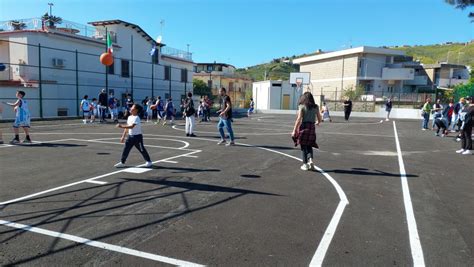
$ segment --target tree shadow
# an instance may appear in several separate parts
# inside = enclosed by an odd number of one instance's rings
[[[38,227],[49,224],[56,223],[64,223],[61,228],[60,232],[65,232],[76,219],[82,219],[86,217],[106,217],[99,215],[104,212],[114,213],[114,217],[120,216],[115,210],[123,208],[136,207],[137,204],[146,203],[150,201],[175,195],[181,195],[185,210],[179,208],[167,212],[149,213],[152,215],[167,214],[168,216],[158,218],[152,221],[133,226],[97,236],[89,239],[98,241],[122,234],[127,233],[151,226],[195,212],[216,206],[246,195],[251,194],[270,196],[282,196],[277,194],[230,187],[169,180],[177,177],[164,177],[151,180],[128,178],[121,178],[123,181],[115,183],[91,187],[83,190],[99,189],[100,191],[85,199],[81,200],[77,203],[71,206],[51,211],[41,211],[41,214],[15,220],[18,223],[35,219],[43,218],[41,221],[30,225],[32,227]],[[219,200],[204,204],[194,203],[197,207],[190,207],[186,198],[185,193],[199,191],[231,193],[231,195]],[[60,248],[56,248],[61,238],[55,238],[50,244],[47,252],[39,255],[35,255],[27,258],[19,259],[5,265],[13,266],[30,262],[45,257],[85,245],[82,243],[76,243]],[[120,196],[120,189],[129,182],[134,182],[152,184],[158,185],[159,187],[126,194]],[[12,233],[12,236],[6,237],[1,243],[6,242],[27,232],[27,230],[17,228],[0,232],[0,236],[5,234]],[[78,190],[52,194],[34,198],[35,200],[48,198],[52,196],[65,195]],[[90,210],[91,208],[104,203],[116,205]],[[87,210],[78,213],[59,218],[58,217],[84,208]],[[113,196],[108,196],[96,201],[96,198],[104,194],[114,192]],[[167,188],[178,188],[178,191],[166,192],[159,192]],[[26,204],[33,199],[20,201]],[[123,202],[131,197],[134,199],[125,203]],[[125,214],[122,216],[130,216],[130,214]],[[121,200],[116,202],[110,202],[115,200]],[[13,205],[18,203],[6,204]]]

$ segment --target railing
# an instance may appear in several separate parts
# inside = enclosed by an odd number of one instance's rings
[[[86,25],[78,23],[65,20],[62,20],[61,23],[53,23],[49,21],[45,21],[40,18],[30,18],[28,19],[23,19],[4,21],[0,21],[0,31],[30,30],[44,30],[53,31],[86,37],[87,37],[99,40],[105,40],[105,30],[99,29]],[[116,40],[116,34],[113,32],[109,32],[112,40],[114,43]],[[13,21],[18,21],[18,24],[14,24]]]
[[[162,47],[161,50],[162,55],[165,55],[180,58],[192,61],[192,53],[181,50],[175,48],[164,46],[166,47]]]

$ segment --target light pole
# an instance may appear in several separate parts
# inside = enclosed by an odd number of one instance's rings
[[[48,3],[50,11],[49,14],[49,16],[52,16],[52,6],[54,6],[54,3]]]

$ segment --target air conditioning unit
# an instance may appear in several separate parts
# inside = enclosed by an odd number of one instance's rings
[[[56,67],[64,67],[65,60],[63,59],[57,58],[53,58],[53,66]]]

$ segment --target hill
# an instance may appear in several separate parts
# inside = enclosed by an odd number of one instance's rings
[[[408,55],[413,56],[414,60],[420,60],[421,63],[427,64],[431,64],[439,62],[447,62],[449,58],[449,63],[469,65],[474,69],[474,43],[472,42],[468,44],[462,43],[443,44],[420,46],[389,47],[387,48],[405,51]],[[273,59],[271,62],[239,69],[237,71],[239,74],[250,77],[255,81],[263,81],[266,73],[267,79],[278,80],[288,80],[291,72],[299,72],[299,66],[291,63],[292,59],[299,57],[311,55],[316,53],[310,53],[296,56]]]
[[[416,60],[420,60],[421,63],[427,64],[431,64],[439,62],[447,62],[449,59],[449,63],[469,65],[474,68],[474,43],[466,44],[462,43],[457,43],[441,45],[413,46],[409,47],[391,47],[389,48],[405,51],[408,55],[412,56]]]

